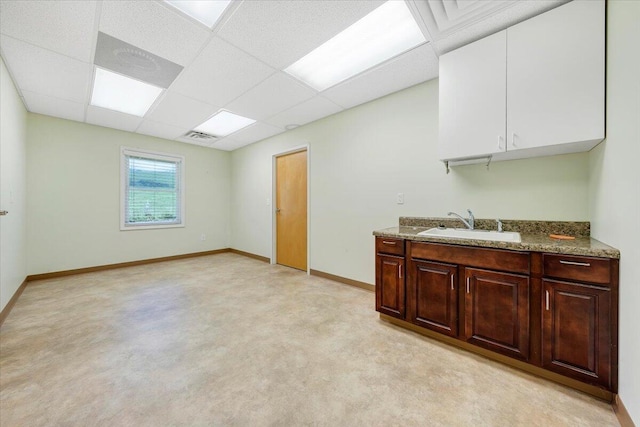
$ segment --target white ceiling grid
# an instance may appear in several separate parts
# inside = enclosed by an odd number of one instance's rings
[[[381,5],[384,0],[274,0],[264,1],[234,0],[214,28],[210,29],[160,0],[100,0],[96,1],[62,0],[38,1],[0,0],[0,52],[29,111],[224,150],[233,150],[285,131],[287,125],[302,125],[438,76],[439,55],[557,6],[567,0],[406,0],[427,40],[424,44],[324,91],[318,92],[281,71]],[[185,67],[178,77],[160,97],[143,118],[89,106],[94,69],[93,58],[98,30]],[[182,139],[184,134],[206,120],[221,108],[257,120],[254,124],[214,143]]]

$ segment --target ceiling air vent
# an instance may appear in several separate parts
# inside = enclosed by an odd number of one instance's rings
[[[185,139],[200,143],[209,142],[214,142],[218,140],[218,137],[206,133],[195,131],[189,131],[182,137]]]

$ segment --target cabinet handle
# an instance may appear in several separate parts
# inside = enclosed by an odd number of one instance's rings
[[[397,242],[393,241],[384,241],[383,239],[382,243],[386,245],[390,245],[395,246]]]
[[[454,275],[451,275],[451,290],[454,290]]]
[[[515,147],[517,146],[515,142],[516,138],[517,135],[514,133],[512,133],[512,146]]]
[[[547,289],[545,292],[545,306],[547,311],[549,311],[549,301],[550,295],[549,297],[549,292]]]
[[[466,292],[469,293],[470,293],[470,277],[467,277],[466,280]]]
[[[401,279],[403,278],[402,269],[402,264],[399,264],[398,269],[399,274],[399,278]]]
[[[503,137],[500,135],[498,138],[498,150],[502,151],[502,147]]]
[[[580,262],[576,262],[570,261],[561,260],[559,261],[561,264],[577,266],[589,267],[592,265],[589,263]]]

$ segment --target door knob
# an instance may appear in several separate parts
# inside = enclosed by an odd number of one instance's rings
[[[0,216],[4,216],[8,214],[10,212],[3,210],[1,211],[0,212]]]

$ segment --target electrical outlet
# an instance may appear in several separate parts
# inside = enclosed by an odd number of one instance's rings
[[[206,240],[206,236],[203,232],[203,234],[201,234],[200,239],[201,241],[205,241]]]
[[[404,204],[404,193],[397,193],[397,204]]]

